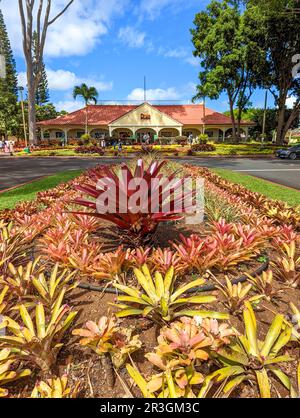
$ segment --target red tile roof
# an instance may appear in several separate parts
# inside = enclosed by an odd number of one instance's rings
[[[173,118],[180,123],[184,125],[202,125],[203,123],[204,109],[202,104],[197,104],[193,105],[153,105],[153,107]],[[139,107],[139,105],[88,105],[88,118],[90,126],[103,125],[107,125],[118,119],[127,113]],[[55,119],[47,120],[38,123],[39,126],[76,125],[84,125],[86,116],[85,113],[85,108],[72,112],[67,115],[59,117]],[[231,125],[231,119],[223,114],[214,111],[206,107],[206,111],[205,124],[212,125],[218,124],[223,125]],[[248,122],[241,122],[244,124],[252,124]]]

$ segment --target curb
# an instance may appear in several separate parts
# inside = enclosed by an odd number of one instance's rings
[[[35,182],[39,180],[44,179],[51,176],[51,174],[43,176],[42,176],[32,180],[17,185],[3,190],[0,190],[0,196],[3,193],[19,188]]]

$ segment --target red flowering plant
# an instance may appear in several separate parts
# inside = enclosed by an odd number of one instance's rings
[[[92,200],[80,197],[75,200],[76,204],[89,208],[92,212],[84,212],[84,215],[91,216],[108,221],[116,225],[123,233],[122,237],[133,246],[138,246],[142,243],[150,240],[161,222],[181,220],[185,212],[192,212],[192,203],[194,192],[183,193],[179,196],[175,194],[182,189],[185,178],[176,178],[177,171],[167,176],[163,176],[161,170],[167,162],[152,161],[146,168],[143,160],[139,158],[133,171],[125,164],[122,163],[120,173],[105,165],[89,171],[89,181],[75,187],[81,192],[88,195]],[[185,205],[188,198],[191,205]],[[172,183],[172,193],[167,193],[170,189]],[[105,205],[108,200],[109,208]],[[77,215],[83,212],[76,212]],[[180,211],[178,208],[181,204]]]

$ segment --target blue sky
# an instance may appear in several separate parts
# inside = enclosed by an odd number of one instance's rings
[[[80,101],[74,102],[72,95],[73,86],[82,82],[96,86],[99,92],[99,100],[140,100],[143,95],[143,77],[147,76],[147,98],[154,100],[180,100],[185,102],[191,100],[194,93],[199,71],[199,62],[192,54],[193,48],[190,31],[195,14],[206,7],[208,0],[75,0],[67,13],[51,27],[46,45],[45,60],[49,82],[51,101],[60,109],[71,111],[81,107]],[[1,5],[17,63],[20,83],[25,85],[25,68],[22,56],[21,31],[19,21],[17,0],[2,0]],[[221,96],[217,101],[208,101],[207,106],[222,112],[228,109],[226,94]],[[254,105],[263,107],[263,92],[258,92],[251,98]],[[68,0],[53,0],[53,15],[65,5]]]

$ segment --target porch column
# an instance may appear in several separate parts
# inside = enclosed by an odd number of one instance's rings
[[[247,143],[249,136],[249,127],[246,127],[244,128],[245,132],[245,140]]]
[[[41,140],[44,141],[44,130],[45,129],[41,128]]]
[[[64,129],[64,134],[65,144],[69,143],[68,142],[68,129]]]
[[[110,126],[108,127],[109,131],[109,136],[111,139],[112,135],[112,127]]]
[[[226,130],[225,128],[222,129],[223,135],[223,142],[225,142],[225,138]]]
[[[179,135],[182,136],[183,136],[183,127],[182,126],[178,128],[179,130]]]

